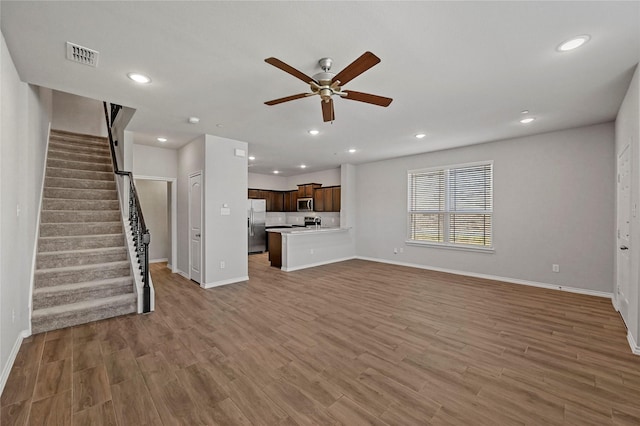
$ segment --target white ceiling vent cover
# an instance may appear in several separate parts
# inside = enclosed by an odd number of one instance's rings
[[[66,58],[71,61],[90,66],[97,67],[99,52],[67,41],[66,46]]]

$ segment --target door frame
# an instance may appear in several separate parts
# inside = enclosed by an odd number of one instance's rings
[[[201,246],[200,253],[200,278],[201,282],[197,284],[201,285],[204,281],[203,249],[204,245],[204,231],[203,227],[204,217],[204,174],[202,170],[192,172],[188,176],[188,219],[189,239],[190,241],[191,223],[191,194],[190,181],[192,177],[200,175],[201,181],[201,208],[200,221],[201,237],[200,242]],[[191,244],[189,240],[188,267],[188,277],[191,281],[191,261],[192,255]]]
[[[620,192],[619,186],[620,172],[619,166],[620,158],[624,153],[628,151],[630,166],[629,164],[630,186],[633,182],[632,178],[633,176],[632,171],[633,163],[631,160],[633,154],[631,144],[629,143],[622,147],[620,151],[616,153],[616,221],[615,250],[616,254],[615,263],[615,269],[616,273],[615,280],[615,286],[612,299],[615,310],[620,314],[628,330],[629,328],[627,322],[629,318],[623,316],[620,294],[620,281],[621,273],[620,268],[621,264],[620,257],[622,256],[620,248],[620,240],[619,236],[620,230],[620,202],[619,198]],[[629,198],[628,215],[630,223],[634,215],[633,200]],[[631,280],[631,274],[633,266],[630,258],[627,273],[627,279]],[[632,230],[631,224],[629,227],[629,246],[631,246]],[[633,187],[630,187],[630,197],[632,196]],[[624,313],[629,316],[628,310]]]
[[[171,256],[172,264],[168,265],[173,273],[179,272],[177,265],[177,178],[173,178],[153,176],[134,175],[134,180],[145,180],[162,181],[171,183],[171,230],[170,228],[171,236]]]

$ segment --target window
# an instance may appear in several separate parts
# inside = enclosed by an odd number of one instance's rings
[[[488,249],[492,249],[493,175],[493,162],[485,162],[472,164],[408,171],[408,242],[413,243]]]

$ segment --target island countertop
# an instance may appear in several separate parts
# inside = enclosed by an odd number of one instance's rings
[[[284,234],[289,234],[293,235],[300,234],[314,234],[318,233],[339,232],[346,232],[351,228],[331,227],[319,227],[317,228],[312,226],[303,228],[299,227],[293,228],[281,227],[283,228],[274,228],[266,229],[267,232],[272,232]]]

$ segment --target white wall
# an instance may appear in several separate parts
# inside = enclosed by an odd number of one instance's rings
[[[559,285],[606,293],[612,293],[615,180],[614,128],[612,123],[604,124],[377,162],[357,166],[357,225],[356,236],[358,256],[444,269],[554,285]],[[411,169],[467,163],[485,160],[494,160],[494,253],[482,253],[438,248],[406,246],[407,170]],[[551,264],[560,264],[560,273],[552,273]],[[404,248],[404,253],[393,255],[393,247]]]
[[[178,174],[178,150],[155,147],[137,144],[133,144],[133,167],[132,172],[137,176],[177,178]]]
[[[324,186],[336,186],[341,185],[341,168],[336,168],[317,172],[307,173],[289,177],[251,173],[248,174],[248,188],[282,191],[295,190],[299,184],[314,183],[318,183]]]
[[[629,88],[619,110],[615,125],[616,165],[617,157],[628,144],[631,150],[631,169],[632,173],[631,186],[631,203],[635,206],[640,206],[640,83],[640,70],[637,66]],[[631,244],[630,248],[631,264],[631,292],[627,295],[629,299],[629,318],[625,318],[627,327],[637,346],[640,345],[640,263],[640,251],[635,247],[640,247],[636,242],[640,242],[640,217],[631,217]],[[613,249],[618,252],[616,241]]]
[[[0,370],[0,391],[4,386],[22,338],[30,333],[30,291],[37,231],[37,221],[40,202],[49,124],[51,120],[52,98],[50,90],[27,85],[21,82],[3,37],[0,49]]]
[[[204,147],[205,139],[203,134],[178,150],[177,209],[177,269],[188,276],[189,270],[189,174],[198,171],[203,171],[203,188],[206,184],[204,171],[205,165],[205,151]]]
[[[168,183],[165,181],[153,180],[135,179],[136,188],[144,216],[145,223],[151,234],[151,241],[149,247],[149,257],[150,261],[168,261],[171,252],[170,237],[170,226],[168,214],[169,210],[168,205]]]
[[[318,183],[325,187],[328,186],[334,186],[341,185],[341,173],[340,168],[331,169],[322,171],[303,174],[298,175],[287,178],[288,186],[289,189],[297,189],[297,185],[309,183]]]
[[[205,247],[204,270],[206,279],[205,286],[209,287],[241,281],[248,279],[247,241],[246,233],[247,167],[247,157],[235,157],[235,149],[248,150],[248,143],[209,135],[205,137],[205,178],[204,183],[205,205],[204,241]],[[220,210],[225,207],[231,210],[229,215],[223,215]],[[222,268],[220,262],[224,262],[226,267]]]
[[[87,98],[59,91],[53,91],[53,112],[52,129],[61,130],[91,135],[107,136],[107,132],[103,105],[102,101]]]

